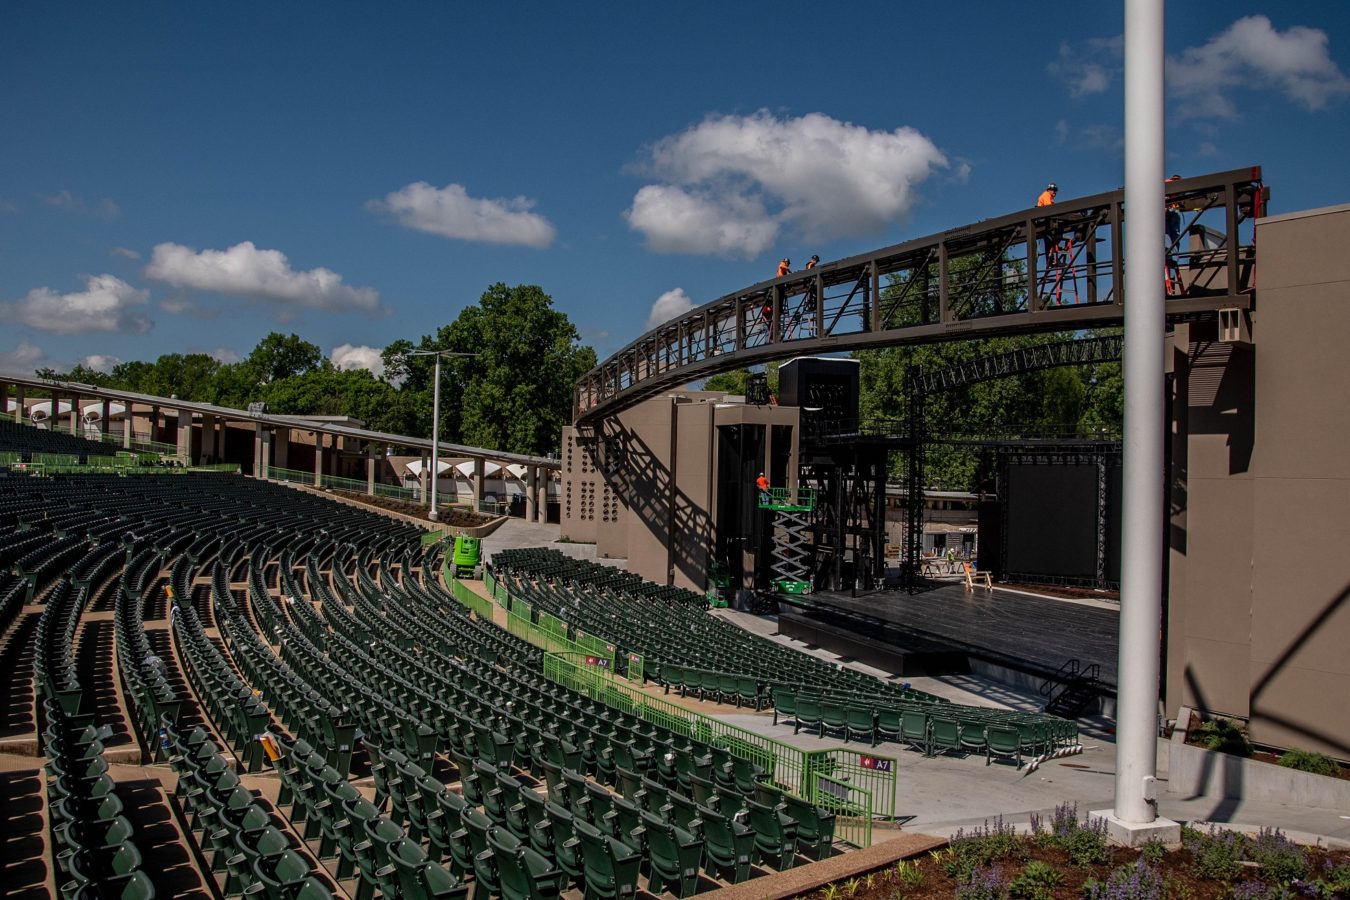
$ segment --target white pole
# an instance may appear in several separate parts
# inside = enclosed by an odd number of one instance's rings
[[[1123,509],[1116,760],[1114,816],[1125,824],[1148,825],[1156,820],[1155,788],[1164,518],[1164,253],[1164,0],[1125,0],[1125,240]]]
[[[435,355],[433,398],[433,423],[430,500],[430,506],[428,517],[431,521],[438,521],[437,498],[438,464],[439,401],[440,385],[440,370],[441,356],[439,352]]]

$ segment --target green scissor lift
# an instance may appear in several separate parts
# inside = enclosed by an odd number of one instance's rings
[[[806,532],[814,505],[814,490],[799,487],[795,493],[786,488],[770,488],[767,503],[762,496],[758,507],[774,511],[774,542],[771,567],[774,588],[778,593],[796,595],[809,593],[812,587],[809,577],[810,539]]]

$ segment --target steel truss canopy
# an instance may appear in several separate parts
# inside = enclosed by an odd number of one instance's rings
[[[574,387],[575,423],[587,425],[669,389],[721,372],[790,357],[1021,333],[1066,331],[1121,323],[1125,299],[1123,266],[1124,189],[1004,215],[756,284],[703,305],[646,333],[583,376]],[[1266,195],[1259,166],[1172,181],[1159,187],[1157,215],[1179,215],[1179,226],[1167,241],[1167,266],[1158,275],[1165,283],[1168,320],[1185,319],[1229,308],[1250,310],[1255,266],[1254,219],[1264,214]]]

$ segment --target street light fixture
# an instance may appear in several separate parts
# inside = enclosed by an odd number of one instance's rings
[[[406,350],[403,356],[435,356],[435,362],[433,380],[433,413],[430,505],[428,513],[429,520],[438,522],[439,516],[437,505],[437,484],[439,477],[438,465],[439,435],[439,414],[440,368],[442,358],[470,358],[480,355],[475,353],[466,353],[437,350]]]

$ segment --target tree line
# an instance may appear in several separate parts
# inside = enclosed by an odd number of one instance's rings
[[[152,361],[122,361],[105,374],[80,365],[64,373],[49,369],[38,369],[37,376],[242,409],[261,401],[275,414],[347,416],[362,420],[368,429],[416,437],[431,436],[434,356],[408,355],[411,350],[473,354],[442,360],[440,438],[445,441],[540,456],[557,451],[562,426],[571,422],[573,383],[596,363],[595,350],[581,344],[577,329],[538,285],[490,285],[476,304],[465,308],[453,322],[415,340],[396,339],[381,352],[385,370],[380,377],[365,368],[338,369],[317,346],[295,334],[268,333],[242,361],[226,363],[203,353],[167,353]]]

